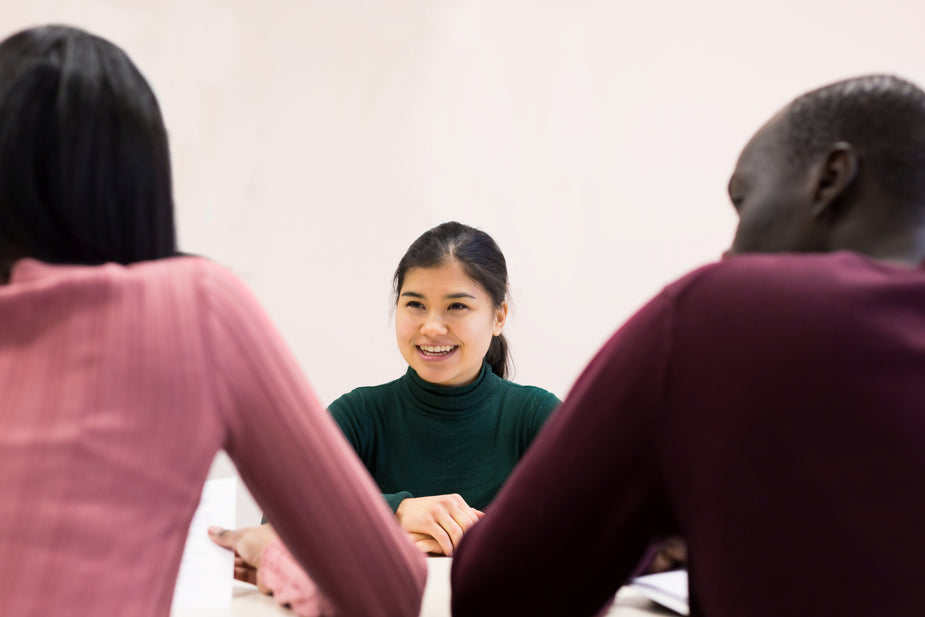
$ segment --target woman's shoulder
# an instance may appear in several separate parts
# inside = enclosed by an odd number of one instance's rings
[[[74,281],[117,282],[144,281],[149,279],[172,278],[191,276],[202,276],[203,271],[213,271],[224,272],[224,276],[231,276],[227,271],[203,258],[191,256],[177,256],[167,258],[124,264],[111,262],[95,265],[50,263],[27,257],[16,261],[13,267],[12,280],[18,283],[24,283],[36,281]]]
[[[505,397],[521,401],[526,404],[540,408],[542,410],[550,410],[560,404],[561,400],[553,393],[538,386],[519,384],[503,378],[495,376]]]
[[[43,262],[32,258],[23,258],[14,263],[10,280],[19,290],[58,294],[68,298],[80,297],[111,301],[122,299],[144,306],[147,298],[152,305],[162,306],[167,297],[185,307],[199,306],[204,289],[220,291],[219,295],[230,298],[233,305],[238,305],[247,292],[245,287],[230,271],[203,258],[192,256],[178,256],[124,264],[111,262],[100,264],[63,264]]]
[[[348,413],[363,409],[381,407],[383,402],[389,401],[398,395],[401,377],[386,383],[370,386],[360,386],[342,395],[329,404],[329,410],[333,413]]]

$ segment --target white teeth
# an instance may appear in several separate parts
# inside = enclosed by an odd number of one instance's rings
[[[446,353],[453,350],[455,346],[450,346],[446,345],[442,346],[425,346],[423,345],[418,347],[428,353]]]

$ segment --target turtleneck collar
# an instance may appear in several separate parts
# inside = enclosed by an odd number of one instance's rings
[[[415,404],[426,412],[453,417],[464,417],[480,412],[497,389],[500,380],[492,371],[489,365],[483,362],[482,369],[474,381],[462,386],[443,386],[424,381],[410,366],[401,381],[403,393],[413,400]]]

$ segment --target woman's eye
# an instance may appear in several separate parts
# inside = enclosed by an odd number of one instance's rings
[[[460,303],[454,303],[449,306],[450,311],[451,310],[462,310],[469,309],[467,308],[469,307],[464,304]]]
[[[409,301],[406,305],[406,307],[411,308],[417,309],[418,308],[424,308],[422,303],[421,303],[417,301]]]

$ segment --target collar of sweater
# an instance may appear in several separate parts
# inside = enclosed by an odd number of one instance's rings
[[[462,386],[443,386],[424,381],[410,366],[402,380],[402,389],[419,407],[430,413],[460,418],[469,416],[480,412],[498,388],[500,380],[492,371],[487,363],[483,363],[480,373],[473,382]]]

